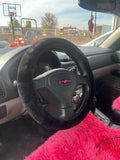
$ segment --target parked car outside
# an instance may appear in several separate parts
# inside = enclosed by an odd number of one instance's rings
[[[89,42],[85,44],[80,45],[82,46],[86,46],[99,47],[108,37],[112,34],[114,30],[110,31],[100,36]]]

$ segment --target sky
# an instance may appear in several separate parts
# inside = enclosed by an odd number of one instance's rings
[[[37,20],[38,26],[39,28],[41,25],[41,17],[43,17],[46,12],[50,12],[54,14],[57,17],[58,21],[58,27],[69,26],[76,27],[80,29],[87,29],[88,21],[90,18],[90,11],[88,11],[79,7],[78,4],[78,0],[53,0],[55,1],[49,0],[0,0],[0,26],[7,26],[10,20],[10,18],[6,16],[3,16],[2,3],[12,3],[21,4],[22,16],[22,18],[33,18]],[[97,24],[104,24],[111,25],[113,16],[111,14],[97,13]],[[19,20],[19,22],[21,17],[15,17]],[[33,22],[32,25],[34,26]]]

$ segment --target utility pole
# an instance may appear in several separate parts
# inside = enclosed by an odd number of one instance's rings
[[[96,34],[96,11],[95,13],[95,22],[94,26],[95,24],[94,30],[94,34]]]
[[[91,11],[91,18],[93,15],[93,11]]]
[[[12,30],[13,38],[13,42],[15,39],[15,35],[14,30],[13,19],[11,14],[10,17],[10,18]]]

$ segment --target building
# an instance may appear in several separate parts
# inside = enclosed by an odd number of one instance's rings
[[[112,28],[111,25],[96,25],[96,34],[103,34],[107,32],[111,31]]]
[[[0,33],[10,33],[10,28],[7,26],[0,26]]]

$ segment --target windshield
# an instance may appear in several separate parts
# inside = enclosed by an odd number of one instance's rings
[[[17,47],[21,47],[28,44],[32,45],[40,39],[48,37],[60,37],[66,39],[70,41],[76,45],[81,45],[85,44],[102,35],[114,29],[115,24],[115,18],[112,14],[99,13],[88,11],[79,7],[77,0],[67,0],[65,1],[61,0],[57,0],[53,2],[49,0],[25,0],[27,1],[19,0],[15,0],[11,1],[5,0],[0,1],[2,7],[0,17],[0,22],[1,20],[0,27],[0,48],[4,48],[9,46],[11,48]],[[98,46],[109,36],[107,36],[93,43],[96,44],[90,46]]]

